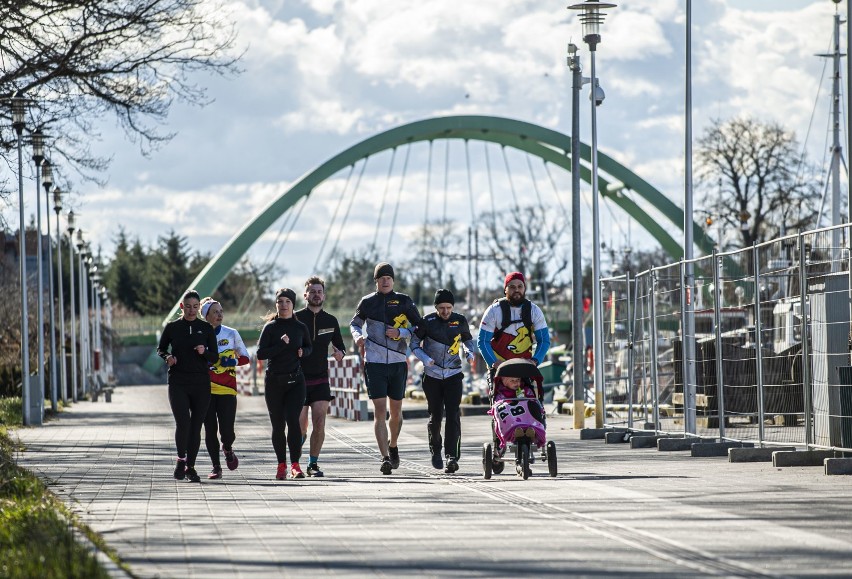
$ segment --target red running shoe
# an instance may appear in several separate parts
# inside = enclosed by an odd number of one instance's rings
[[[214,466],[212,470],[208,475],[208,479],[220,479],[222,475],[222,470],[221,466]]]
[[[281,480],[285,480],[287,477],[287,463],[279,463],[276,476],[276,479]]]
[[[305,474],[302,471],[297,461],[291,464],[290,472],[291,478],[296,479],[301,479],[305,478]]]

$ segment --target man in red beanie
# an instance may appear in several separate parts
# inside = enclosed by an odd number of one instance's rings
[[[504,297],[496,300],[485,311],[481,321],[477,344],[483,358],[489,367],[495,367],[505,360],[515,358],[529,358],[537,365],[543,362],[549,348],[550,342],[549,330],[543,313],[539,307],[525,298],[526,283],[522,272],[512,272],[506,275],[504,282]]]

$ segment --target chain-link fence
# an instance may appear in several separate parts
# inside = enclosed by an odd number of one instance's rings
[[[849,227],[843,226],[779,238],[744,250],[722,253],[654,268],[636,275],[602,279],[604,364],[604,399],[607,425],[774,445],[779,444],[852,451],[852,361],[850,357],[850,278]]]

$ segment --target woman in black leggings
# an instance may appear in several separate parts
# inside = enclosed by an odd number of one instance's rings
[[[269,315],[259,337],[257,353],[258,359],[268,360],[265,378],[265,398],[272,426],[272,442],[278,461],[277,480],[287,479],[287,447],[289,446],[291,463],[289,469],[291,478],[305,478],[299,464],[301,452],[302,435],[299,420],[306,395],[306,386],[299,359],[310,354],[312,346],[308,328],[293,315],[296,293],[290,288],[281,288],[276,293],[276,313]]]
[[[189,290],[182,298],[180,305],[182,316],[166,324],[160,339],[157,352],[168,366],[168,397],[176,423],[175,442],[177,453],[177,462],[173,477],[178,480],[186,479],[192,482],[201,482],[194,467],[201,440],[201,428],[205,418],[211,394],[208,367],[218,359],[218,350],[214,328],[206,321],[198,318],[200,307],[200,295],[194,290]]]

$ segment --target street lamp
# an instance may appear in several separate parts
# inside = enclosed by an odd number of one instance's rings
[[[78,389],[78,380],[76,342],[75,286],[74,239],[75,225],[75,215],[73,210],[68,213],[67,222],[67,228],[69,243],[70,301],[70,329],[71,361],[71,375],[72,401],[75,402],[79,399],[77,395]]]
[[[603,94],[597,83],[595,54],[597,45],[601,42],[600,27],[606,15],[601,10],[615,7],[617,5],[594,0],[587,0],[581,3],[572,5],[568,9],[579,11],[583,32],[583,39],[588,45],[590,50],[591,76],[591,132],[592,136],[591,151],[592,171],[591,175],[593,220],[593,294],[594,320],[594,340],[595,414],[597,427],[603,427],[604,411],[604,382],[602,301],[600,283],[600,240],[598,174],[596,108],[603,102]]]
[[[60,216],[62,208],[61,191],[57,186],[53,191],[54,211],[56,215],[57,231],[57,273],[59,324],[60,337],[59,352],[59,373],[61,388],[61,397],[63,404],[67,404],[68,400],[67,392],[68,384],[66,372],[65,337],[64,296],[63,280],[62,257],[61,246],[62,248],[62,235],[60,223]],[[44,179],[47,179],[49,169],[52,182],[52,168],[48,163],[45,167],[45,174]]]
[[[80,366],[80,381],[81,392],[84,396],[88,392],[87,385],[87,368],[88,346],[87,340],[88,320],[87,308],[88,296],[86,281],[85,263],[87,258],[86,253],[86,246],[83,236],[82,230],[78,228],[77,233],[76,244],[79,262],[78,267],[79,328],[80,348],[79,362]]]
[[[33,425],[30,406],[31,397],[29,376],[30,372],[29,361],[29,335],[27,289],[26,245],[25,216],[23,185],[23,170],[22,137],[25,126],[25,113],[29,101],[16,91],[7,101],[11,107],[12,117],[12,126],[17,136],[18,170],[19,206],[19,259],[21,302],[21,347],[22,411],[23,425]]]
[[[41,163],[42,174],[41,178],[45,193],[45,213],[47,229],[48,249],[48,288],[50,321],[49,325],[50,331],[50,364],[51,386],[51,404],[54,412],[58,412],[58,402],[59,382],[56,343],[56,325],[54,298],[54,281],[53,268],[52,239],[50,231],[50,190],[53,185],[52,167],[48,159],[43,159]],[[58,229],[58,217],[57,219],[57,231]]]
[[[32,156],[35,166],[36,188],[36,214],[37,286],[37,311],[38,385],[41,394],[38,398],[39,424],[43,418],[44,388],[45,384],[44,375],[46,371],[44,347],[44,309],[43,248],[41,230],[41,205],[40,201],[41,191],[41,165],[44,158],[44,133],[38,127],[31,135],[30,139],[33,150]],[[55,381],[51,390],[51,401],[52,407],[56,412],[55,389]],[[51,371],[52,382],[55,377]]]

